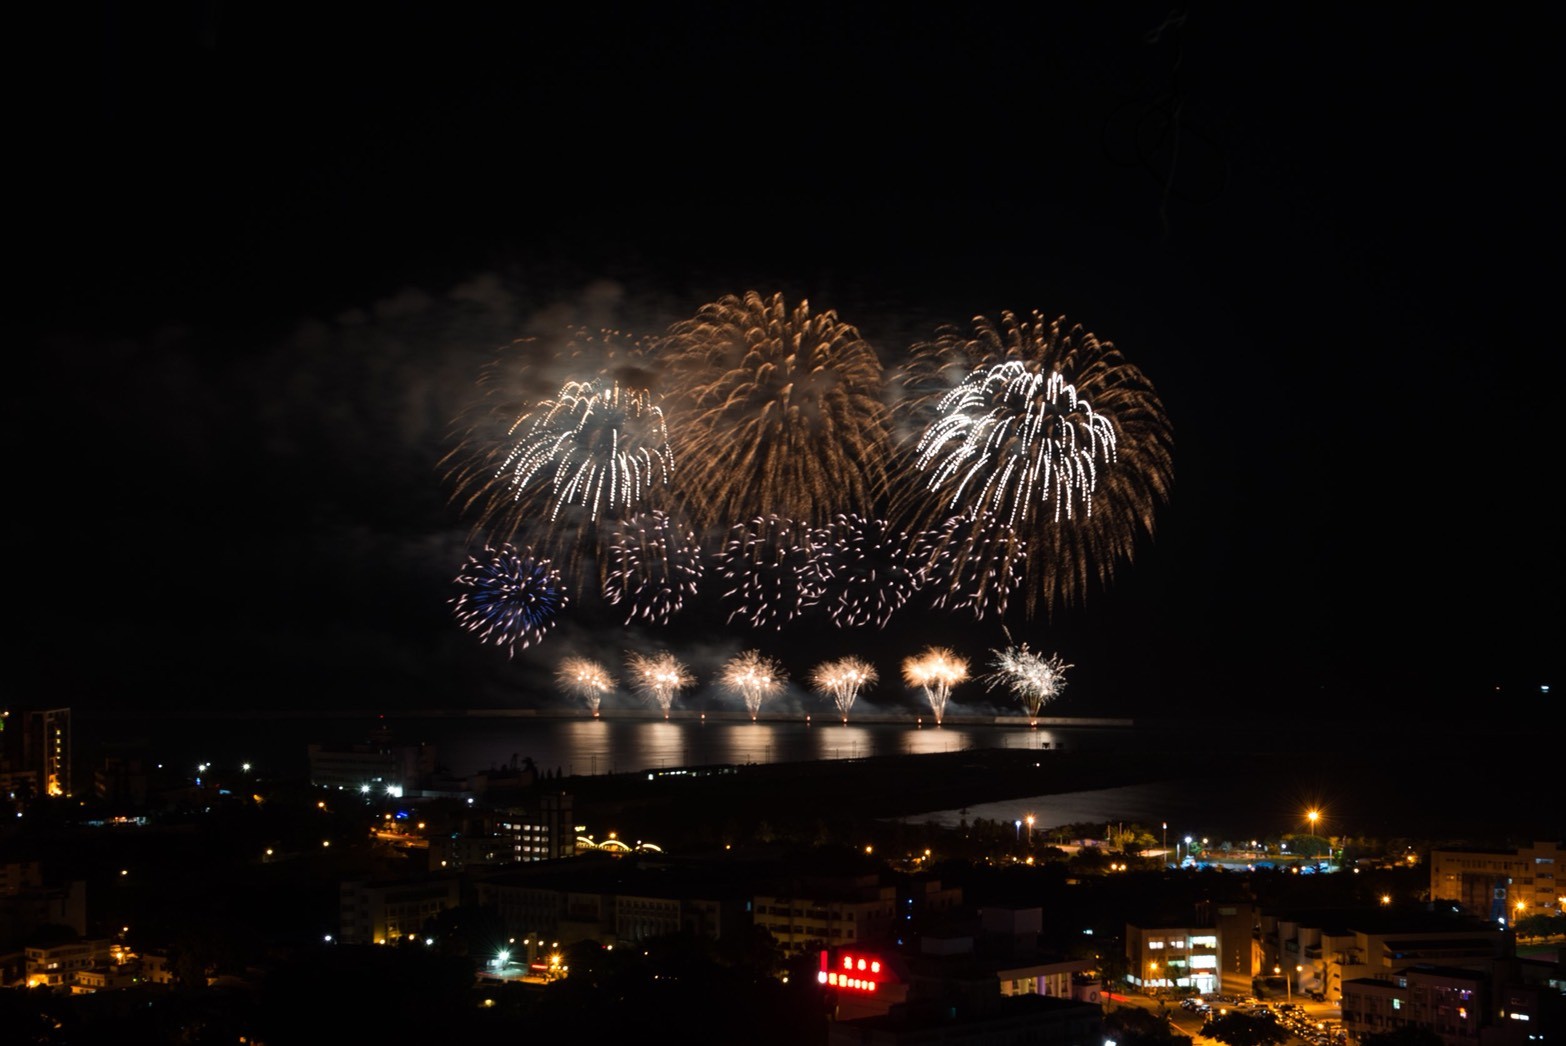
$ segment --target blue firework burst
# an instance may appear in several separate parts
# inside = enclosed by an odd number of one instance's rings
[[[539,640],[552,627],[568,600],[559,572],[551,568],[549,560],[534,557],[531,547],[520,553],[508,543],[497,549],[486,547],[481,555],[472,555],[455,582],[467,590],[452,601],[457,621],[482,641],[506,647],[509,655]]]

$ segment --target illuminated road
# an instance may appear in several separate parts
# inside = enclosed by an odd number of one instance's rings
[[[1137,994],[1107,993],[1106,1012],[1116,1007],[1135,1007],[1166,1018],[1178,1033],[1192,1039],[1194,1046],[1223,1046],[1219,1041],[1203,1035],[1201,1030],[1205,1022],[1205,1016],[1183,1008],[1176,1002],[1169,1002]],[[1335,1006],[1307,1001],[1301,1005],[1312,1021],[1338,1022],[1341,1018],[1341,1011]],[[1284,1026],[1289,1033],[1284,1046],[1312,1046],[1308,1042]],[[1218,1012],[1222,1007],[1215,1003],[1214,1012]]]

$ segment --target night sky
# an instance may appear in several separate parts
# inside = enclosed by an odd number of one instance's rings
[[[724,294],[782,292],[855,325],[889,365],[939,324],[1038,308],[1111,339],[1155,384],[1174,427],[1174,490],[1152,541],[1069,613],[1007,620],[1013,635],[1074,664],[1059,714],[1297,714],[1329,721],[1414,711],[1535,727],[1558,716],[1562,639],[1560,485],[1560,25],[1502,9],[1478,21],[1347,8],[1220,11],[1139,4],[837,9],[836,5],[638,5],[262,4],[79,5],[24,17],[13,39],[40,74],[19,101],[12,153],[13,298],[23,317],[4,398],[10,457],[14,701],[131,707],[459,707],[563,703],[547,682],[560,656],[646,645],[712,653],[759,645],[801,674],[822,650],[867,651],[879,661],[884,704],[915,703],[893,680],[900,656],[936,638],[980,661],[1004,639],[997,621],[924,614],[877,634],[754,633],[694,614],[662,630],[621,631],[615,618],[571,611],[542,644],[509,658],[458,629],[447,605],[469,538],[436,469],[483,364],[512,339],[583,325],[655,334]]]

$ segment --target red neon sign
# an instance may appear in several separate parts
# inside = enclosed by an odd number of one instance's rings
[[[874,993],[884,980],[883,965],[879,959],[870,956],[845,953],[834,963],[830,960],[829,953],[824,950],[820,953],[820,969],[818,973],[818,983],[829,987]]]

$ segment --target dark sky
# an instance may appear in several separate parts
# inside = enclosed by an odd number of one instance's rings
[[[856,325],[889,363],[940,324],[1008,310],[1064,315],[1114,342],[1158,387],[1175,429],[1175,489],[1152,541],[1081,607],[1051,619],[1009,620],[1014,633],[1076,665],[1057,711],[1074,714],[1307,712],[1320,720],[1411,710],[1533,723],[1556,716],[1562,628],[1559,520],[1561,24],[1504,11],[1474,21],[1343,8],[1236,11],[1144,5],[836,9],[835,5],[574,5],[546,14],[521,5],[110,4],[36,14],[14,37],[46,72],[22,99],[12,142],[22,333],[5,405],[15,477],[10,522],[19,703],[462,706],[556,701],[544,682],[561,654],[653,644],[704,652],[761,644],[802,672],[817,649],[878,650],[883,678],[914,645],[937,636],[978,660],[1003,640],[997,624],[923,617],[872,637],[755,636],[693,620],[658,633],[624,634],[583,612],[513,661],[455,628],[447,604],[468,538],[435,469],[483,363],[512,339],[580,324],[655,333],[723,294],[780,291]]]

